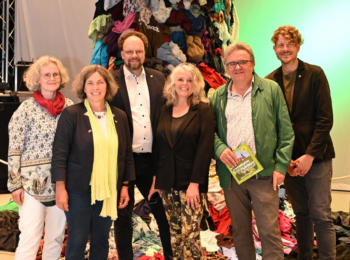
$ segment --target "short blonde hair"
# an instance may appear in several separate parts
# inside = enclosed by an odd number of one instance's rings
[[[40,77],[40,73],[43,68],[50,63],[54,63],[58,68],[60,72],[61,80],[60,89],[64,88],[66,84],[67,84],[69,80],[69,76],[67,71],[66,69],[61,62],[57,58],[50,56],[42,56],[33,63],[25,72],[23,76],[23,79],[26,84],[27,88],[31,91],[40,91],[40,86],[38,82]]]
[[[295,44],[300,44],[301,46],[304,42],[304,40],[298,30],[293,26],[286,25],[284,26],[277,27],[279,28],[275,30],[271,40],[275,45],[277,41],[279,36],[280,35],[281,35]]]
[[[191,75],[193,82],[193,93],[189,96],[188,101],[188,105],[195,105],[201,102],[209,102],[205,96],[204,88],[205,84],[203,77],[201,73],[197,67],[190,63],[182,63],[177,65],[172,72],[168,77],[164,86],[163,95],[166,99],[166,106],[176,105],[178,98],[175,89],[175,82],[177,77],[180,72],[187,72]]]
[[[254,63],[255,63],[255,59],[253,51],[251,47],[247,44],[243,42],[239,42],[232,44],[228,46],[224,54],[224,57],[225,67],[227,67],[226,62],[227,64],[227,57],[232,53],[235,51],[239,50],[243,50],[247,52],[249,54],[251,62]]]
[[[110,101],[111,101],[117,92],[119,87],[118,86],[115,80],[111,74],[107,69],[100,65],[88,65],[83,68],[79,73],[74,80],[72,84],[72,90],[77,96],[79,99],[83,100],[87,97],[85,92],[84,91],[84,87],[87,80],[93,73],[97,72],[102,76],[105,81],[107,85],[107,90],[105,98],[105,100]]]

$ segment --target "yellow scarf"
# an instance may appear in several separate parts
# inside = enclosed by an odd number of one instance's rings
[[[117,184],[118,168],[117,164],[118,152],[118,136],[116,130],[112,113],[110,106],[106,102],[107,110],[107,121],[108,141],[97,119],[93,113],[89,103],[85,98],[84,104],[87,110],[87,114],[89,117],[93,136],[94,152],[94,156],[93,167],[91,177],[91,205],[95,204],[96,200],[103,201],[103,205],[100,216],[105,217],[110,216],[112,220],[117,220]]]

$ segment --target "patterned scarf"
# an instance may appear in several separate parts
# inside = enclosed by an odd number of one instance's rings
[[[103,205],[100,216],[105,217],[110,216],[112,220],[117,220],[117,185],[118,167],[117,163],[118,153],[118,136],[116,130],[112,113],[110,106],[106,102],[107,110],[107,121],[108,141],[98,121],[93,113],[89,103],[87,99],[85,99],[84,104],[87,110],[87,114],[89,118],[93,135],[94,153],[94,158],[91,179],[91,205],[95,204],[96,200],[103,201]]]

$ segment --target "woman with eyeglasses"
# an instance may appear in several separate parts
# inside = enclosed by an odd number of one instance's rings
[[[57,206],[66,212],[68,228],[68,237],[66,251],[66,260],[83,260],[87,241],[90,235],[90,251],[89,260],[107,259],[109,247],[108,237],[112,221],[117,219],[120,209],[125,208],[129,201],[128,189],[129,181],[135,180],[135,173],[130,132],[126,114],[121,110],[108,104],[117,92],[118,87],[112,75],[103,67],[99,65],[90,65],[83,68],[74,81],[72,85],[73,90],[83,102],[67,108],[63,113],[58,125],[53,148],[52,172],[53,180],[56,184],[56,196]]]
[[[57,123],[63,109],[73,104],[71,100],[64,97],[58,90],[64,87],[69,80],[68,73],[60,61],[54,57],[44,56],[33,63],[24,74],[24,80],[28,89],[34,92],[33,97],[24,101],[14,113],[9,123],[8,178],[8,189],[12,194],[13,201],[19,205],[19,214],[20,218],[19,225],[20,234],[19,241],[15,256],[15,260],[35,260],[42,236],[44,224],[45,222],[45,230],[43,254],[43,259],[58,259],[61,253],[66,221],[65,213],[55,205],[55,186],[52,181],[51,172],[52,147],[56,130]]]
[[[189,258],[198,260],[202,257],[199,232],[200,224],[203,214],[203,205],[206,201],[206,195],[208,188],[209,167],[214,143],[214,124],[213,113],[204,95],[204,80],[200,72],[193,64],[183,63],[176,67],[166,81],[164,89],[164,96],[167,100],[166,104],[162,107],[156,135],[157,153],[157,171],[149,195],[149,201],[156,192],[160,193],[170,228],[171,242],[174,259]]]

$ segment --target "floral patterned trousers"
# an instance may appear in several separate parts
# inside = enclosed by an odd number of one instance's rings
[[[200,238],[200,224],[203,214],[203,204],[206,200],[205,193],[200,193],[200,206],[194,210],[190,207],[187,206],[186,197],[186,191],[178,191],[171,189],[170,191],[166,190],[161,190],[161,195],[167,219],[170,227],[171,243],[173,254],[173,259],[178,260],[182,259],[189,260],[200,260],[202,256]]]

